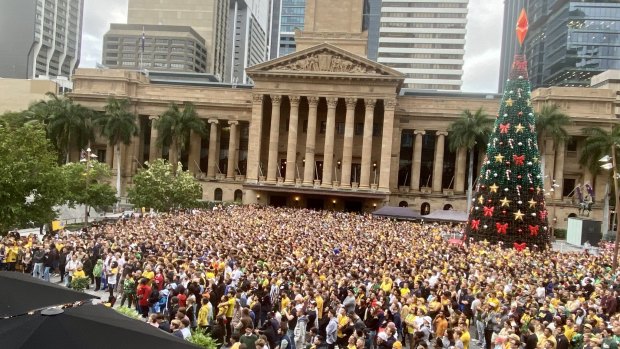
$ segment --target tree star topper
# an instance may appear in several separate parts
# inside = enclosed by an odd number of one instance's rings
[[[522,9],[521,13],[517,21],[516,30],[517,37],[521,46],[522,46],[528,31],[528,20],[527,15],[525,9]]]

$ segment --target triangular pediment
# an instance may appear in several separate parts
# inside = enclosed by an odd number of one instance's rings
[[[347,51],[328,43],[323,43],[307,49],[297,52],[266,62],[258,64],[246,69],[247,74],[253,78],[264,74],[271,75],[279,75],[283,74],[290,75],[319,76],[334,76],[351,77],[353,76],[375,78],[379,77],[397,79],[404,79],[404,74],[393,69],[383,65]]]

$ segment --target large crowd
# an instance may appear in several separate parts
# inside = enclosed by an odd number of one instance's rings
[[[539,348],[550,349],[617,349],[620,342],[620,316],[617,311],[620,282],[611,267],[611,250],[603,247],[600,253],[519,250],[485,243],[452,244],[444,238],[444,233],[455,227],[402,222],[340,212],[245,206],[138,217],[94,227],[83,233],[46,235],[43,240],[6,237],[0,245],[0,268],[28,272],[47,281],[55,272],[69,288],[76,279],[85,279],[96,291],[107,290],[109,303],[136,308],[149,324],[182,338],[188,338],[192,329],[203,329],[220,343],[233,349],[375,349],[469,349],[471,345],[489,349]]]

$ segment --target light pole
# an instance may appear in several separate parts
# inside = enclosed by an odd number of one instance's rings
[[[614,188],[615,200],[615,207],[614,211],[616,212],[615,218],[616,222],[616,235],[615,239],[612,267],[613,271],[617,270],[618,262],[618,255],[620,243],[620,234],[618,234],[618,229],[620,226],[620,216],[617,212],[618,206],[620,199],[620,193],[618,189],[618,176],[616,162],[616,149],[617,145],[614,143],[611,148],[611,157],[607,155],[598,160],[601,162],[605,162],[605,164],[601,165],[601,168],[609,170],[612,169],[613,171]],[[613,230],[613,223],[612,225],[612,232]]]
[[[88,147],[84,153],[83,151],[80,160],[81,163],[85,163],[85,168],[84,173],[86,186],[85,187],[85,191],[89,190],[88,189],[89,183],[89,170],[91,167],[91,158],[97,158],[97,155],[93,154],[90,147]],[[87,202],[84,202],[84,228],[87,228],[88,222],[88,217],[89,207]]]

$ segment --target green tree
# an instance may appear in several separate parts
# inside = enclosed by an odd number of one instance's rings
[[[42,122],[47,128],[47,136],[54,144],[59,152],[64,155],[65,163],[69,162],[70,149],[74,147],[79,149],[85,147],[89,142],[94,140],[94,129],[92,123],[92,119],[94,112],[90,109],[74,103],[71,99],[49,92],[45,95],[49,98],[38,102],[30,106],[28,115],[31,121],[35,121]]]
[[[618,155],[616,150],[620,143],[620,125],[616,124],[608,131],[599,127],[585,128],[582,132],[587,137],[579,159],[579,163],[587,168],[595,175],[599,172],[601,163],[598,159],[611,155],[612,159],[615,200],[614,205],[618,206],[620,200],[619,196],[620,192],[618,186],[618,172],[617,168],[618,162]],[[620,234],[616,234],[616,238],[613,257],[613,269],[616,270],[618,263],[618,255],[620,239]],[[620,214],[616,214],[617,223],[616,224],[616,232],[620,227]]]
[[[22,227],[29,223],[33,223],[40,226],[53,220],[57,216],[53,207],[63,202],[65,191],[65,184],[61,170],[57,163],[57,154],[52,145],[46,138],[46,132],[41,124],[33,124],[14,128],[0,127],[0,232],[4,233],[8,230],[15,227]]]
[[[167,211],[178,208],[192,208],[197,206],[199,200],[202,196],[202,189],[199,183],[195,181],[191,173],[179,169],[175,175],[172,164],[162,159],[158,159],[151,163],[147,163],[147,167],[136,174],[133,179],[133,187],[129,189],[128,197],[130,202],[137,207],[147,207],[152,208],[158,211]]]
[[[461,149],[465,149],[469,151],[469,171],[468,180],[467,203],[467,213],[471,208],[474,165],[474,150],[483,148],[486,144],[494,122],[480,107],[474,114],[469,110],[464,110],[459,118],[452,123],[449,128],[449,146],[452,152]]]
[[[26,114],[23,110],[22,112],[7,112],[1,115],[0,116],[0,127],[10,128],[14,128],[19,127],[25,124],[27,120]]]
[[[114,147],[114,156],[117,166],[116,191],[117,198],[121,197],[121,156],[120,147],[121,143],[126,145],[130,144],[132,137],[138,135],[138,126],[136,120],[136,115],[128,110],[130,103],[128,99],[118,99],[112,97],[108,98],[104,113],[95,119],[95,125],[99,127],[102,135],[106,137],[110,145]]]
[[[470,211],[466,231],[467,235],[477,241],[502,242],[508,247],[537,246],[544,249],[548,247],[550,238],[544,194],[540,163],[540,155],[537,144],[536,122],[531,105],[530,84],[527,78],[527,65],[524,56],[516,56],[514,65],[505,89],[493,130],[488,143],[486,160],[483,165],[472,203],[475,207]]]
[[[85,223],[88,223],[88,214],[90,206],[99,209],[114,205],[117,201],[114,189],[110,186],[109,181],[111,177],[111,172],[107,164],[92,160],[88,162],[72,163],[67,164],[62,167],[67,186],[65,198],[69,206],[81,205],[85,205]]]
[[[186,102],[183,107],[183,110],[180,110],[178,105],[174,103],[170,104],[169,108],[155,121],[155,126],[158,132],[158,137],[157,142],[159,147],[169,146],[170,152],[170,163],[173,164],[173,172],[176,171],[177,164],[181,156],[181,153],[185,148],[190,136],[190,132],[193,131],[202,136],[206,135],[206,128],[204,123],[197,115],[194,105],[190,102]]]
[[[535,124],[538,135],[537,139],[540,151],[543,155],[541,158],[541,167],[542,175],[545,175],[546,160],[544,155],[547,139],[550,138],[556,147],[562,142],[566,142],[569,138],[568,132],[566,131],[565,127],[571,125],[572,121],[569,116],[561,112],[558,105],[554,104],[544,104],[539,113],[536,113],[536,120]]]

